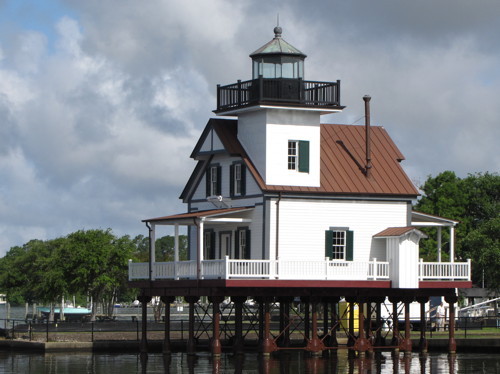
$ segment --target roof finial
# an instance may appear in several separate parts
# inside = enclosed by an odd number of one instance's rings
[[[275,38],[280,38],[282,33],[282,29],[279,25],[279,12],[277,15],[277,26],[274,28]]]

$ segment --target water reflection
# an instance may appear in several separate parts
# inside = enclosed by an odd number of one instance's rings
[[[266,374],[303,373],[315,374],[320,373],[367,373],[371,374],[406,373],[437,373],[441,374],[458,373],[473,373],[480,372],[491,373],[500,372],[500,354],[460,354],[454,355],[430,353],[425,355],[414,354],[406,355],[401,353],[381,352],[359,357],[345,350],[341,350],[337,352],[333,351],[323,356],[315,357],[301,351],[285,351],[266,357],[253,352],[242,355],[223,354],[215,359],[209,352],[200,352],[195,355],[189,355],[182,353],[175,353],[171,355],[153,354],[146,355],[126,354],[71,353],[35,354],[0,352],[0,373],[57,374],[77,374],[82,373],[97,374],[114,372],[122,374],[157,373],[258,373]]]

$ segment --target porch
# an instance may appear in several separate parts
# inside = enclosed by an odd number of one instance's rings
[[[152,263],[151,268],[148,263],[137,263],[129,262],[129,281],[149,279],[154,280],[208,279],[257,279],[282,280],[390,280],[389,263],[375,260],[366,262],[350,261],[337,261],[326,258],[322,261],[306,260],[253,260],[231,259],[227,256],[223,259],[217,260],[158,262]],[[434,263],[419,261],[418,276],[420,281],[433,280],[445,280],[449,281],[458,280],[470,281],[471,266],[470,261],[464,262],[444,262]]]

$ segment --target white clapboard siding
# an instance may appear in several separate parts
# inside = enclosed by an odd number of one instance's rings
[[[407,211],[408,207],[405,202],[392,202],[328,200],[292,200],[282,199],[279,204],[279,258],[294,259],[310,259],[319,260],[325,256],[325,231],[333,227],[345,227],[354,232],[354,261],[368,261],[374,244],[373,235],[388,227],[407,226]],[[270,203],[270,216],[272,225],[276,225],[276,204]],[[375,257],[385,261],[385,256],[380,255],[383,249],[377,242],[374,249]],[[275,231],[272,226],[270,230],[271,253],[275,253],[272,244],[276,239]]]

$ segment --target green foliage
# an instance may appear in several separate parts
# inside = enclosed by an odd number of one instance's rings
[[[416,204],[415,210],[452,219],[460,222],[456,228],[456,258],[463,260],[471,258],[473,262],[473,282],[482,285],[484,273],[485,286],[493,290],[500,290],[500,273],[497,269],[500,265],[499,227],[500,207],[500,176],[496,174],[484,173],[472,174],[465,178],[458,178],[452,171],[446,171],[435,177],[429,177],[422,188],[424,195]],[[437,251],[436,239],[436,229],[424,229],[431,239],[422,242],[421,255],[426,259],[435,260]],[[447,230],[443,230],[443,251],[449,252],[449,235]]]
[[[128,260],[147,262],[149,255],[149,238],[140,235],[132,239],[128,236],[115,237],[110,229],[107,230],[81,230],[60,238],[45,241],[32,240],[21,246],[12,247],[0,261],[0,290],[7,295],[8,302],[15,305],[27,302],[34,303],[59,303],[63,296],[67,299],[75,296],[80,301],[92,297],[93,301],[102,303],[111,309],[115,302],[131,302],[137,296],[137,291],[128,287]],[[173,259],[173,237],[157,238],[157,252],[161,261]],[[187,250],[187,237],[180,236],[180,257],[185,257]]]

